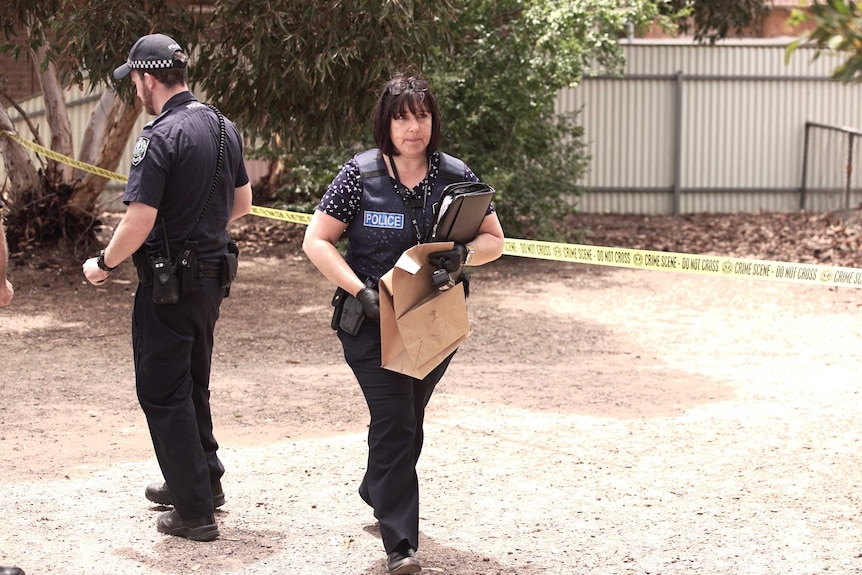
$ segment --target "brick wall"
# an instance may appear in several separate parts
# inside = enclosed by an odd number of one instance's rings
[[[26,55],[22,54],[21,59],[17,60],[10,54],[0,54],[0,86],[15,102],[20,102],[30,97],[42,93],[38,78]]]
[[[766,18],[757,25],[744,32],[742,38],[760,38],[797,37],[805,30],[813,29],[815,25],[814,21],[809,21],[796,28],[787,23],[791,13],[791,9],[799,7],[798,0],[783,0],[787,2],[798,2],[792,6],[775,3]],[[654,24],[637,37],[641,38],[654,39],[671,37],[658,26]],[[739,38],[731,34],[730,38]]]

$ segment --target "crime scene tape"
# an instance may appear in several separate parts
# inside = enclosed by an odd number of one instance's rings
[[[824,286],[838,286],[862,288],[862,269],[806,264],[799,264],[777,261],[644,250],[505,238],[503,254],[538,259],[637,269],[668,271],[720,277],[730,277],[801,283]],[[310,214],[291,212],[253,206],[251,213],[260,216],[307,225],[311,218]]]
[[[270,208],[266,208],[252,205],[250,213],[253,215],[305,225],[309,224],[311,220],[312,214],[298,212],[294,212]]]
[[[78,168],[87,172],[92,173],[110,179],[126,182],[128,178],[121,174],[100,168],[80,161],[64,155],[24,139],[12,132],[4,130],[1,132],[8,136],[22,145],[38,153],[55,160]]]
[[[804,283],[812,285],[862,288],[862,269],[731,257],[584,245],[505,238],[504,255],[637,269],[667,271],[719,277],[731,277],[785,282]]]
[[[718,277],[728,277],[808,284],[822,286],[838,286],[862,289],[862,269],[742,258],[657,251],[505,238],[503,255],[586,264],[648,270],[666,271]],[[30,149],[61,162],[67,163],[85,171],[123,182],[128,181],[126,176],[78,161],[23,139],[10,131],[1,131]],[[251,215],[304,225],[308,225],[311,220],[312,214],[255,206],[251,206]]]
[[[74,166],[84,171],[125,183],[129,179],[124,175],[97,167],[64,155],[25,139],[10,131],[2,130],[1,132],[26,147],[51,159]],[[295,212],[252,206],[251,215],[270,218],[288,222],[307,225],[311,219],[311,214]]]

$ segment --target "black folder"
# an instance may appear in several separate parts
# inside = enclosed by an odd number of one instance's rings
[[[460,182],[447,185],[443,193],[435,226],[432,235],[432,241],[452,241],[463,244],[467,243],[475,238],[483,220],[487,213],[495,190],[487,184],[471,182]]]

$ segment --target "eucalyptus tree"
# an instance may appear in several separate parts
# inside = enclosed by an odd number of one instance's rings
[[[19,62],[38,71],[53,140],[45,146],[71,157],[73,144],[62,88],[73,82],[102,96],[79,148],[79,160],[109,170],[115,170],[140,110],[128,82],[115,85],[110,75],[139,36],[156,31],[175,37],[193,57],[189,82],[244,129],[250,142],[276,155],[326,144],[339,145],[352,140],[361,132],[375,97],[368,87],[376,85],[384,72],[409,62],[421,63],[433,44],[448,43],[448,28],[455,15],[454,0],[440,0],[433,3],[409,0],[353,0],[345,3],[328,0],[272,0],[265,2],[184,3],[166,0],[131,4],[123,0],[5,0],[0,5],[0,49],[15,54]],[[74,170],[48,157],[40,167],[33,164],[17,142],[1,131],[11,129],[10,117],[0,107],[0,148],[11,176],[8,197],[10,212],[7,221],[10,243],[32,240],[51,243],[61,238],[91,238],[97,200],[107,181],[104,177]],[[21,134],[36,139],[39,134]]]
[[[0,5],[0,49],[17,55],[20,64],[34,67],[40,80],[52,139],[42,144],[69,157],[77,148],[79,161],[115,171],[141,109],[128,82],[114,84],[110,74],[140,35],[159,31],[178,39],[192,56],[190,79],[193,89],[228,114],[246,134],[250,152],[276,161],[273,166],[307,164],[299,179],[309,195],[320,188],[336,155],[316,163],[315,152],[358,146],[368,135],[368,120],[375,98],[374,90],[392,71],[414,66],[432,78],[444,109],[446,149],[462,156],[499,190],[498,204],[512,232],[543,231],[570,208],[578,192],[576,183],[588,165],[582,131],[573,117],[555,114],[554,103],[560,88],[577,85],[583,75],[602,70],[619,70],[622,62],[618,39],[630,29],[654,23],[669,27],[697,13],[697,6],[723,6],[724,0],[491,0],[296,0],[184,2],[156,0],[131,4],[123,0],[4,0]],[[12,125],[4,107],[0,107],[0,150],[7,168],[8,231],[11,245],[30,240],[48,244],[61,238],[91,239],[98,199],[108,180],[45,157],[35,166],[16,140],[4,134]],[[63,95],[64,87],[75,83],[101,96],[81,142],[73,142]],[[742,22],[726,10],[716,9],[705,13],[732,23]],[[718,23],[710,34],[725,34],[731,27]],[[743,6],[756,7],[760,0],[744,0]],[[693,20],[699,30],[710,21]],[[40,134],[28,133],[20,136],[40,140]]]

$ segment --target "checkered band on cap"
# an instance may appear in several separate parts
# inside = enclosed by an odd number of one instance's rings
[[[179,60],[170,59],[168,60],[129,60],[128,63],[129,67],[133,69],[162,69],[175,67],[175,63],[178,64],[183,64],[176,67],[184,67],[185,63]]]

